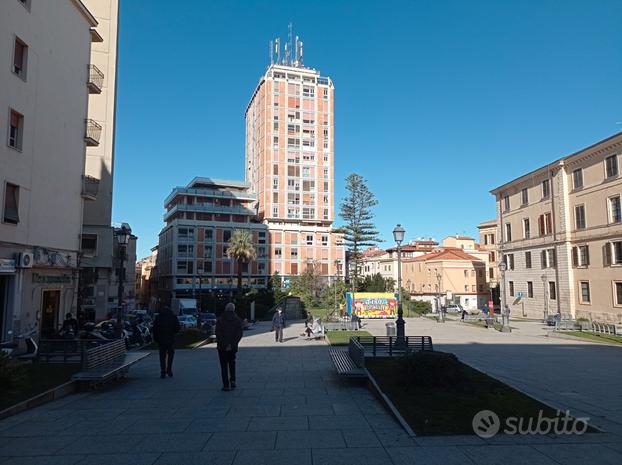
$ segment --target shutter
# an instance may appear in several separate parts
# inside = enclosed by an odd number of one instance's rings
[[[578,247],[573,247],[572,250],[572,263],[573,267],[578,267]]]
[[[585,261],[584,265],[587,266],[591,265],[590,264],[589,251],[589,247],[587,244],[585,247]]]
[[[611,266],[612,261],[611,252],[611,243],[608,242],[603,245],[603,256],[604,266]]]
[[[551,214],[547,214],[545,215],[546,223],[546,232],[547,234],[551,234],[552,230],[551,219]]]
[[[541,214],[538,218],[538,226],[539,234],[540,236],[544,235],[544,216],[542,215]]]
[[[546,268],[546,253],[545,251],[541,251],[541,268],[544,269]]]
[[[23,67],[24,57],[24,45],[21,43],[16,39],[15,41],[14,58],[14,65],[16,70],[20,72]]]

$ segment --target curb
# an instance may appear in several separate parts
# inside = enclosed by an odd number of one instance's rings
[[[61,398],[74,393],[77,391],[77,381],[70,381],[44,392],[24,401],[0,411],[0,420],[4,419],[22,412]]]
[[[365,368],[366,373],[369,381],[368,387],[375,393],[379,396],[382,401],[410,437],[414,438],[416,435],[405,420],[401,415],[397,409],[386,395],[381,389],[377,382],[370,372]]]
[[[553,330],[544,335],[545,337],[562,339],[576,341],[580,342],[591,343],[599,345],[603,345],[615,347],[622,347],[622,345],[610,342],[604,341],[600,341],[584,338],[578,337],[571,335],[555,333]]]

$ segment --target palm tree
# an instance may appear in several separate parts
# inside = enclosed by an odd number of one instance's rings
[[[249,230],[235,229],[228,243],[227,256],[237,262],[237,284],[238,292],[241,293],[242,287],[242,265],[256,259],[256,251],[253,244],[252,235]]]

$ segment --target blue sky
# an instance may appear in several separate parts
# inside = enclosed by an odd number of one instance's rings
[[[253,90],[269,62],[268,41],[278,35],[285,39],[289,21],[305,43],[305,63],[333,79],[335,86],[335,185],[338,202],[344,192],[343,179],[354,170],[365,177],[380,203],[376,211],[376,224],[388,246],[395,223],[403,224],[410,239],[422,236],[440,238],[455,233],[477,235],[477,223],[494,217],[494,200],[489,190],[554,159],[582,148],[622,130],[622,52],[622,1],[386,1],[236,1],[218,0],[185,2],[187,9],[164,0],[125,0],[121,2],[115,175],[113,221],[130,223],[139,240],[139,256],[147,255],[162,226],[163,200],[174,186],[185,184],[195,176],[242,179],[244,172],[244,111]]]

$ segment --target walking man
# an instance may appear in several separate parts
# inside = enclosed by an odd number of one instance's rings
[[[221,374],[223,385],[222,391],[229,391],[236,388],[236,356],[239,342],[242,338],[243,326],[242,320],[235,314],[235,305],[232,303],[227,303],[225,310],[217,322],[215,331],[217,340],[217,346],[221,370]]]
[[[167,308],[157,315],[153,325],[153,336],[154,340],[159,346],[159,350],[161,374],[161,378],[165,378],[168,373],[168,377],[173,377],[172,367],[174,355],[174,340],[175,334],[179,332],[180,328],[180,324],[178,318],[171,312],[170,308]]]
[[[273,317],[272,324],[272,328],[275,332],[275,342],[283,343],[283,330],[285,326],[286,321],[285,316],[281,307],[275,313]]]

